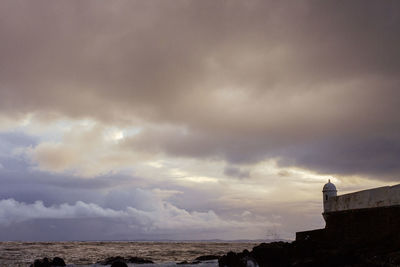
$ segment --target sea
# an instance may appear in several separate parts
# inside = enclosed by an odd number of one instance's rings
[[[198,242],[189,241],[185,242],[165,241],[161,242],[147,241],[143,242],[119,241],[112,242],[108,241],[82,242],[83,241],[69,242],[16,242],[0,242],[0,266],[9,267],[30,266],[35,259],[62,257],[68,266],[92,267],[109,266],[111,265],[101,265],[96,263],[109,257],[120,256],[125,257],[134,256],[152,260],[155,264],[140,264],[141,267],[164,266],[194,266],[198,267],[213,266],[218,266],[217,260],[206,261],[195,265],[177,264],[185,261],[190,262],[199,256],[208,255],[223,255],[231,251],[240,252],[246,249],[250,250],[261,242]],[[137,266],[138,264],[128,264],[128,266]]]

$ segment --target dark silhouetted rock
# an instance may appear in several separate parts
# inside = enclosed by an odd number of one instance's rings
[[[366,266],[371,267],[385,266],[389,267],[400,266],[400,248],[393,244],[377,244],[373,245],[369,244],[362,244],[347,246],[336,246],[317,242],[307,241],[300,242],[296,241],[290,243],[281,242],[265,243],[255,246],[251,252],[246,250],[241,253],[230,252],[219,259],[219,266],[236,267],[256,266],[281,267],[287,267],[291,266],[302,267],[317,267],[321,266],[328,267],[362,267]]]
[[[128,263],[141,264],[147,264],[154,263],[154,262],[148,259],[137,257],[126,257],[126,258],[119,256],[115,256],[117,257],[109,257],[102,261],[97,262],[97,264],[106,265],[112,265],[113,263],[120,262]]]
[[[66,266],[66,265],[63,259],[59,257],[55,257],[52,261],[47,258],[40,259],[36,259],[33,264],[30,265],[30,267],[44,267],[61,266]]]
[[[117,257],[109,257],[102,261],[97,262],[98,264],[105,265],[111,265],[116,262],[125,262],[125,259],[124,258],[120,256],[115,256]]]
[[[59,257],[54,257],[52,263],[53,266],[66,266],[66,265],[63,259]]]
[[[148,259],[137,257],[129,257],[126,259],[128,263],[143,264],[149,264],[154,263],[154,262]]]
[[[215,260],[220,258],[220,256],[212,255],[205,255],[203,256],[198,257],[194,260],[201,261],[206,261]]]
[[[219,260],[219,266],[238,267],[246,267],[247,265],[245,261],[245,255],[242,253],[240,253],[228,252],[227,255],[222,256]]]
[[[111,267],[128,267],[128,266],[125,262],[121,261],[117,261],[113,263],[112,263]]]

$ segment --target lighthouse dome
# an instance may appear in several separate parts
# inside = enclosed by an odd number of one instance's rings
[[[323,192],[332,191],[337,191],[337,190],[334,184],[330,182],[330,181],[329,179],[328,183],[325,184],[323,188]]]

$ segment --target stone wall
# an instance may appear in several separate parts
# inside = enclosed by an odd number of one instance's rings
[[[400,205],[396,206],[379,207],[366,209],[357,209],[325,213],[326,217],[326,225],[325,229],[321,229],[296,233],[296,241],[311,241],[319,243],[324,243],[334,245],[350,245],[359,244],[368,245],[368,243],[380,244],[384,244],[388,242],[392,244],[400,245]]]
[[[325,208],[325,212],[331,212],[348,210],[357,209],[369,208],[384,207],[396,205],[400,205],[400,185],[393,186],[389,186],[366,190],[361,191],[329,198],[326,204]]]

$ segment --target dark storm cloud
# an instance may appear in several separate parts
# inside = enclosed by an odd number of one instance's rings
[[[399,171],[400,143],[398,139],[391,139],[384,137],[374,137],[368,138],[355,136],[354,138],[341,138],[324,140],[320,142],[315,142],[309,143],[293,150],[289,150],[284,153],[284,159],[279,162],[282,165],[304,166],[320,172],[337,174],[360,173],[368,174],[372,177],[379,179],[384,179],[390,177],[400,179]]]
[[[135,149],[150,150],[185,157],[219,157],[233,163],[254,162],[271,157],[281,157],[280,163],[298,165],[327,173],[373,175],[377,178],[399,179],[400,167],[398,163],[400,95],[399,86],[400,48],[400,3],[388,0],[384,4],[374,1],[301,1],[292,2],[248,1],[184,1],[180,2],[150,1],[88,1],[84,2],[72,1],[58,3],[47,1],[2,1],[0,11],[0,112],[10,117],[17,117],[32,111],[43,117],[66,116],[77,118],[91,118],[105,122],[125,125],[139,121],[157,125],[157,129],[146,130],[126,143]],[[164,125],[172,129],[165,132]]]

